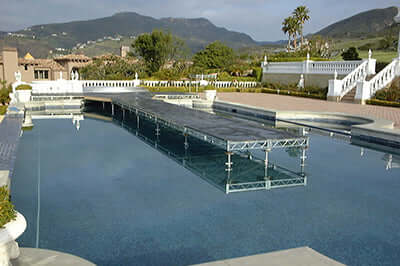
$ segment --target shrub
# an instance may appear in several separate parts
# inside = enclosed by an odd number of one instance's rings
[[[7,110],[7,106],[6,105],[2,105],[1,107],[0,105],[0,115],[4,115],[5,114]]]
[[[389,63],[377,61],[376,63],[376,67],[375,72],[378,73],[385,68],[388,64]]]
[[[367,100],[366,103],[372,105],[386,106],[391,107],[396,107],[400,108],[400,103],[398,102],[387,101],[375,99],[369,99],[371,100]]]
[[[350,47],[350,48],[341,54],[341,55],[344,61],[345,60],[361,60],[361,57],[360,59],[359,54],[356,48],[354,47]]]
[[[4,225],[13,220],[15,220],[16,216],[16,212],[13,205],[10,201],[9,191],[7,186],[3,186],[1,187],[0,188],[0,228],[3,228]]]
[[[23,84],[18,86],[17,85],[16,90],[30,90],[33,88],[31,86],[26,84]]]
[[[8,104],[10,100],[9,94],[12,92],[12,88],[11,85],[8,85],[7,87],[7,82],[5,81],[1,81],[0,79],[0,86],[1,84],[0,93],[0,103],[3,105]]]
[[[262,78],[262,68],[260,67],[256,67],[254,68],[253,69],[253,77],[256,78],[256,81],[261,82]]]

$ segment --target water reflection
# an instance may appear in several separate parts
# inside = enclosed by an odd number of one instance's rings
[[[300,171],[295,171],[284,168],[272,162],[268,162],[268,153],[269,151],[265,152],[265,158],[257,158],[258,154],[249,151],[230,153],[217,146],[196,138],[186,135],[179,131],[153,120],[116,106],[110,110],[100,104],[95,104],[86,108],[87,114],[112,118],[113,123],[117,124],[141,139],[146,143],[164,154],[192,172],[226,193],[257,190],[265,190],[269,189],[296,186],[305,186],[307,183],[307,177],[305,173],[305,150],[298,153],[300,160]]]
[[[80,110],[71,111],[59,110],[52,110],[51,114],[39,111],[29,112],[33,119],[71,119],[73,126],[79,131],[85,118],[96,119],[114,123],[124,128],[139,138],[144,142],[173,160],[225,193],[288,187],[295,186],[307,186],[306,164],[307,154],[307,148],[290,148],[284,149],[289,157],[299,158],[299,171],[290,170],[268,160],[268,153],[265,153],[265,158],[260,158],[260,153],[247,152],[235,153],[228,153],[224,150],[211,144],[181,133],[173,129],[125,110],[112,110],[103,104],[101,108],[88,108],[84,113]],[[285,130],[296,130],[303,136],[312,131],[332,137],[348,141],[348,137],[331,133],[323,132],[313,129],[293,125]],[[386,152],[382,159],[387,170],[394,168],[400,168],[400,155],[395,155]],[[360,146],[360,156],[363,157],[367,148],[382,151],[386,147],[371,147],[371,143],[351,144]],[[113,111],[114,116],[110,116]]]

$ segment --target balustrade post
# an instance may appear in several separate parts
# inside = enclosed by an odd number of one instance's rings
[[[370,99],[372,95],[371,94],[371,84],[369,81],[365,81],[365,80],[363,81],[359,81],[357,82],[356,93],[354,99],[355,102],[361,104],[365,104],[366,100]]]
[[[375,75],[376,73],[376,59],[373,59],[372,56],[372,52],[370,49],[368,54],[367,69],[367,73],[365,74],[370,75]]]
[[[327,98],[328,101],[332,101],[336,102],[340,101],[341,94],[343,82],[342,80],[334,79],[333,80],[329,80],[329,84]]]

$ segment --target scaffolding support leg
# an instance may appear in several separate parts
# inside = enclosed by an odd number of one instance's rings
[[[264,175],[265,185],[265,189],[268,190],[271,188],[271,181],[269,177],[268,176],[268,171],[269,155],[270,149],[266,149],[265,152],[264,169]]]
[[[227,174],[226,189],[226,194],[229,194],[229,185],[231,181],[231,173],[233,169],[232,166],[233,164],[232,159],[231,157],[233,153],[228,151],[227,153],[226,151],[227,158],[227,162],[225,163],[226,167]]]
[[[300,159],[300,166],[301,174],[304,178],[305,174],[305,161],[307,157],[306,154],[306,148],[302,148],[302,153]]]
[[[189,147],[188,138],[188,134],[186,133],[184,133],[184,147],[186,151]]]

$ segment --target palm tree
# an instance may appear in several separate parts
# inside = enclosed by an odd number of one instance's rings
[[[291,42],[290,23],[290,17],[287,18],[286,17],[282,23],[282,30],[286,36],[287,33],[288,35],[288,43],[287,47],[289,51]]]
[[[291,39],[293,36],[293,45],[295,50],[297,47],[297,34],[299,30],[299,23],[295,17],[291,16],[290,16],[286,18],[285,18],[282,24],[282,31],[286,34],[288,34],[288,50],[290,49],[291,45]]]
[[[306,21],[307,21],[310,19],[309,12],[310,14],[310,10],[305,6],[299,6],[293,11],[293,15],[296,19],[298,21],[299,27],[299,32],[301,36],[301,45],[302,47],[304,42],[303,31],[303,27]]]
[[[292,17],[288,17],[289,29],[289,33],[293,38],[293,44],[295,51],[297,48],[297,34],[300,30],[300,24],[298,20],[295,17],[291,16]]]

